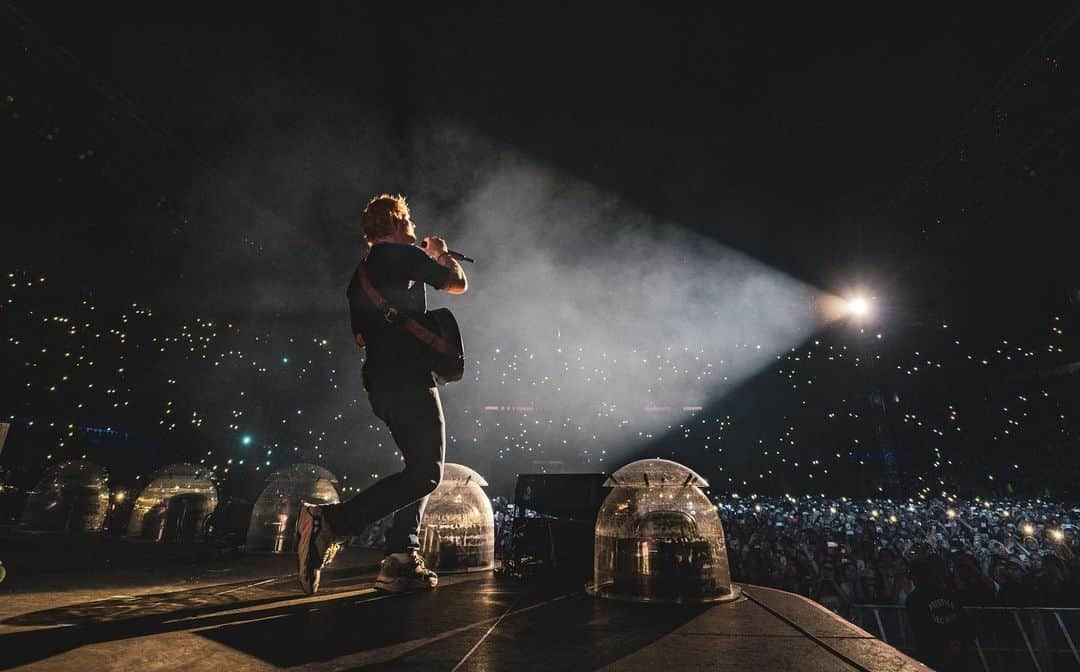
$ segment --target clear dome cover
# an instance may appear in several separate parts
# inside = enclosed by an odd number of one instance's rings
[[[472,469],[463,465],[452,463],[445,463],[442,482],[450,482],[472,483],[484,487],[488,486],[487,482],[479,473]]]
[[[293,532],[301,503],[335,504],[340,501],[338,492],[334,485],[339,481],[331,472],[320,466],[304,463],[299,463],[277,470],[267,478],[266,485],[254,505],[246,539],[246,549],[252,551],[267,551],[275,553],[292,552],[295,542]]]
[[[490,499],[482,489],[487,483],[476,471],[462,465],[445,463],[443,480],[428,499],[421,523],[421,551],[428,566],[442,573],[451,573],[489,570],[494,567],[494,517]]]
[[[635,461],[617,470],[611,474],[604,486],[611,487],[619,486],[630,487],[685,486],[694,486],[700,488],[704,488],[709,486],[708,482],[693,470],[681,464],[666,459],[657,458]]]
[[[725,537],[717,508],[694,481],[705,481],[690,469],[666,460],[643,460],[626,466],[615,472],[609,482],[613,487],[601,506],[595,529],[594,580],[589,592],[602,597],[653,602],[698,603],[724,601],[736,598],[739,592],[731,583]]]
[[[27,529],[47,531],[60,531],[90,533],[102,531],[109,505],[108,472],[103,468],[87,461],[71,460],[51,467],[29,496],[20,520],[20,525]]]
[[[207,468],[189,463],[175,463],[156,472],[148,485],[142,490],[134,503],[127,530],[127,537],[160,542],[190,542],[203,536],[203,525],[218,503],[217,489]]]

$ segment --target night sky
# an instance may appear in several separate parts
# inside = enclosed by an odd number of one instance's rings
[[[709,439],[688,435],[681,419],[628,452],[675,446],[673,456],[708,465],[715,485],[733,486],[779,465],[753,441],[779,442],[808,410],[802,390],[781,385],[812,367],[816,418],[870,408],[869,389],[916,405],[891,412],[897,428],[930,408],[945,428],[951,404],[977,405],[978,437],[950,443],[896,433],[910,473],[929,474],[941,451],[974,463],[999,434],[1004,396],[1052,399],[1023,419],[1038,426],[1028,441],[994,453],[994,467],[1010,468],[1009,449],[1076,446],[1076,432],[1056,412],[1077,400],[1075,374],[1054,375],[1080,355],[1065,325],[1076,318],[1080,296],[1073,231],[1078,221],[1080,18],[1072,4],[942,7],[792,4],[769,12],[667,7],[644,11],[476,6],[294,7],[292,11],[96,3],[90,8],[14,1],[0,11],[0,126],[5,274],[16,280],[19,303],[2,311],[6,370],[28,372],[5,377],[0,414],[84,426],[124,426],[140,438],[98,456],[121,479],[177,459],[207,459],[201,444],[212,444],[209,465],[241,458],[236,436],[254,432],[258,441],[364,480],[394,464],[386,450],[360,458],[330,421],[368,423],[343,300],[344,284],[360,252],[359,211],[368,196],[385,191],[408,193],[420,232],[466,237],[479,264],[469,269],[474,289],[457,304],[476,322],[486,322],[484,264],[530,258],[509,220],[504,234],[468,238],[470,203],[506,154],[658,225],[656,247],[676,230],[745,255],[799,285],[839,295],[860,286],[877,296],[878,316],[865,332],[835,325],[781,345],[805,349],[797,362],[779,357],[721,400],[703,394]],[[41,317],[84,313],[90,304],[126,329],[142,354],[102,353],[130,367],[120,386],[140,410],[79,408],[35,394],[64,365],[31,359],[11,341],[51,343]],[[868,480],[848,439],[874,440],[873,422],[827,431],[803,417],[808,453],[786,446],[806,462],[836,453],[854,484]],[[665,262],[640,246],[624,247],[620,218],[607,216],[572,258],[586,268],[590,257],[642,269]],[[28,441],[7,451],[31,481],[42,466],[85,446],[24,428]],[[197,366],[229,368],[240,351],[279,367],[289,355],[308,369],[260,382],[247,369],[219,378]],[[805,353],[828,347],[885,363],[866,378],[806,360]],[[480,413],[478,404],[535,401],[527,392],[500,398],[490,389],[447,401],[448,413]],[[267,438],[269,424],[306,404],[322,418],[288,436]],[[715,346],[703,332],[699,348],[666,355],[692,379],[704,356],[740,349]],[[514,343],[473,336],[478,352],[555,347],[547,335],[531,333]],[[180,353],[149,356],[165,334],[205,348],[196,366]],[[472,457],[482,472],[516,443],[493,433]],[[183,439],[158,422],[166,401],[184,408]],[[927,358],[945,372],[913,389],[907,371]],[[719,457],[713,437],[729,421],[741,437]],[[1005,367],[996,374],[964,367],[996,356]],[[813,488],[803,476],[787,475],[777,488]],[[496,356],[485,373],[520,369]],[[502,477],[530,466],[522,457]],[[136,445],[140,458],[118,458]]]

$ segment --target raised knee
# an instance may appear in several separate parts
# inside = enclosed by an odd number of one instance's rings
[[[440,483],[442,479],[443,471],[441,463],[435,462],[427,464],[412,466],[414,465],[408,465],[404,473],[408,479],[409,484],[413,487],[420,497],[425,496],[433,492]]]

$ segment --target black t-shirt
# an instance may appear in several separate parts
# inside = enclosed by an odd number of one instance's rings
[[[974,640],[971,624],[954,592],[950,590],[935,590],[928,586],[921,587],[917,586],[907,600],[906,611],[921,655],[930,666],[952,669],[961,669],[948,662],[962,659],[966,649]]]
[[[354,272],[347,290],[353,332],[361,334],[366,343],[366,357],[364,365],[365,387],[432,387],[434,382],[430,371],[428,349],[401,326],[389,324],[368,299],[359,280]],[[441,265],[416,246],[394,243],[381,243],[373,246],[366,260],[366,270],[371,282],[387,302],[403,315],[418,317],[426,312],[426,283],[438,289],[444,288],[450,279],[451,269]]]

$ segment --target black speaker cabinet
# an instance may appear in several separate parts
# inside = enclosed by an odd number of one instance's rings
[[[599,509],[610,488],[603,486],[608,476],[602,473],[586,474],[520,474],[517,480],[514,499],[515,509],[508,555],[504,560],[503,571],[513,576],[526,577],[541,573],[555,573],[573,580],[587,580],[592,573],[594,530]]]

